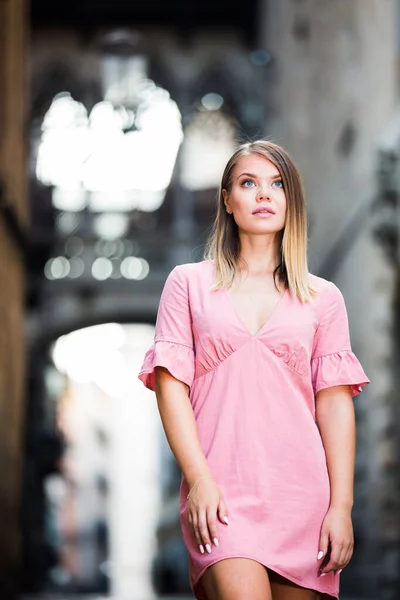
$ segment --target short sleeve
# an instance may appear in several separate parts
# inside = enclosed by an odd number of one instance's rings
[[[154,342],[150,349],[146,352],[142,366],[138,376],[145,386],[153,391],[155,390],[155,366],[164,367],[177,379],[183,382],[190,387],[194,377],[194,349],[191,317],[188,294],[188,283],[183,268],[179,266],[173,269],[166,280],[161,296],[156,323]]]
[[[320,293],[325,296],[321,299],[319,322],[314,338],[311,366],[313,388],[315,394],[322,389],[340,385],[350,385],[353,398],[362,391],[362,386],[370,383],[360,363],[351,348],[347,313],[343,295],[331,281],[328,288]]]

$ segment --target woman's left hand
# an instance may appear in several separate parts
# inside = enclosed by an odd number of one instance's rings
[[[320,576],[332,571],[335,573],[340,572],[349,562],[352,556],[354,543],[352,522],[351,517],[351,512],[347,509],[331,507],[328,511],[324,519],[321,531],[318,560],[323,559],[319,569]]]

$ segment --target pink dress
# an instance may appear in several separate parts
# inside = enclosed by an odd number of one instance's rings
[[[287,290],[266,323],[255,336],[248,330],[239,316],[227,290],[210,291],[214,273],[213,260],[176,266],[167,278],[159,306],[154,343],[146,354],[139,377],[146,386],[154,391],[154,366],[164,366],[176,378],[190,386],[190,396],[202,448],[212,472],[222,491],[229,511],[229,526],[219,524],[219,547],[212,546],[212,554],[200,553],[185,514],[188,487],[183,479],[181,486],[181,526],[189,556],[191,585],[197,599],[206,600],[200,578],[209,565],[226,558],[243,557],[253,559],[301,586],[314,589],[330,597],[338,597],[339,575],[318,576],[318,560],[320,528],[329,506],[330,488],[324,449],[315,420],[315,393],[331,386],[349,384],[354,397],[369,381],[350,346],[347,315],[342,294],[334,283],[310,274],[312,282],[321,291],[313,301],[303,304]]]

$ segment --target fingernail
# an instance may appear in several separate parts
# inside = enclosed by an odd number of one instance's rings
[[[201,545],[199,546],[201,554],[204,554],[204,549],[203,545]]]
[[[224,518],[224,520],[228,525],[228,518],[226,515]]]
[[[216,546],[217,546],[218,548],[219,544],[218,538],[214,537],[216,538],[213,538],[213,541],[215,545]]]
[[[323,557],[324,553],[322,550],[318,553],[317,560],[319,560]]]
[[[207,545],[205,547],[208,553],[211,553],[211,548],[209,544],[205,544]]]
[[[340,569],[337,573],[338,574],[340,574],[343,570],[344,569]]]
[[[326,575],[326,573],[321,573],[320,576],[322,577]]]

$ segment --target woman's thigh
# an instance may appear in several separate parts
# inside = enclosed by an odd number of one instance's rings
[[[266,568],[256,561],[250,559],[240,558],[231,558],[222,560],[209,567],[202,576],[201,581],[207,600],[272,600],[268,574]]]
[[[272,571],[268,570],[269,579],[272,593],[272,600],[322,600],[322,595],[314,590],[301,587]]]

